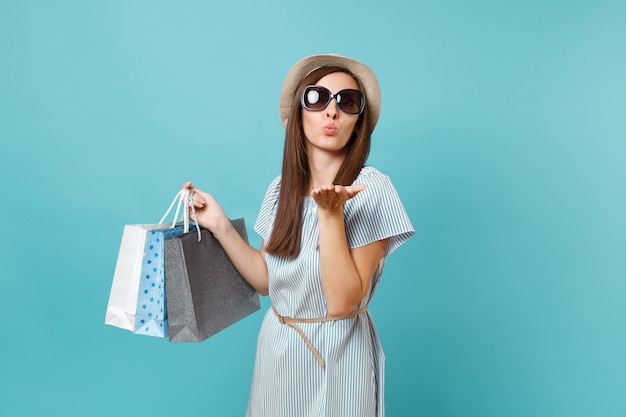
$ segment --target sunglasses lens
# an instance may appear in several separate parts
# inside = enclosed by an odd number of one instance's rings
[[[319,111],[325,109],[328,105],[333,97],[335,98],[338,106],[343,112],[350,114],[359,114],[363,111],[364,105],[364,99],[363,95],[359,90],[349,89],[342,90],[334,96],[326,87],[312,85],[305,88],[302,95],[301,103],[304,108],[311,111]]]
[[[337,103],[341,110],[347,113],[352,114],[360,114],[363,109],[363,96],[361,92],[357,90],[349,89],[340,91],[337,95]]]
[[[326,107],[326,106],[330,100],[330,92],[326,89],[322,87],[316,86],[310,86],[305,89],[303,96],[303,105],[306,109],[313,110],[321,110]]]

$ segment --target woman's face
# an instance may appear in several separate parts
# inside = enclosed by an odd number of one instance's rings
[[[306,138],[306,146],[308,154],[311,155],[315,151],[321,151],[343,155],[357,123],[359,115],[345,113],[337,107],[337,103],[334,97],[325,109],[318,111],[301,110],[303,130]],[[324,87],[334,94],[344,89],[359,89],[357,82],[351,75],[341,72],[335,72],[322,77],[316,84]]]

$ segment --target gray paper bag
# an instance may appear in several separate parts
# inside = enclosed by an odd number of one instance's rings
[[[165,262],[166,298],[169,326],[169,342],[200,342],[260,309],[259,295],[238,272],[219,243],[209,230],[202,230],[199,242],[197,232],[191,232],[165,241]],[[247,241],[244,219],[237,219],[231,221],[236,230]]]

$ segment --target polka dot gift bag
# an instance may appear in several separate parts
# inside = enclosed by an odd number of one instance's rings
[[[161,337],[168,337],[168,329],[165,294],[165,287],[164,244],[165,240],[185,233],[185,226],[177,226],[177,227],[159,230],[154,230],[147,232],[140,278],[140,283],[137,298],[137,306],[134,327],[134,333],[143,335]]]

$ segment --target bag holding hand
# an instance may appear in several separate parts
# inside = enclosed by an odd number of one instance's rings
[[[105,317],[105,324],[142,334],[147,334],[163,337],[167,337],[167,326],[164,293],[164,267],[163,263],[164,255],[163,240],[190,231],[187,206],[189,205],[190,191],[182,190],[176,196],[160,222],[156,224],[135,224],[125,225],[116,265]],[[173,225],[162,224],[178,199],[178,204]],[[176,221],[182,205],[184,206],[183,219],[183,226],[177,226]]]

